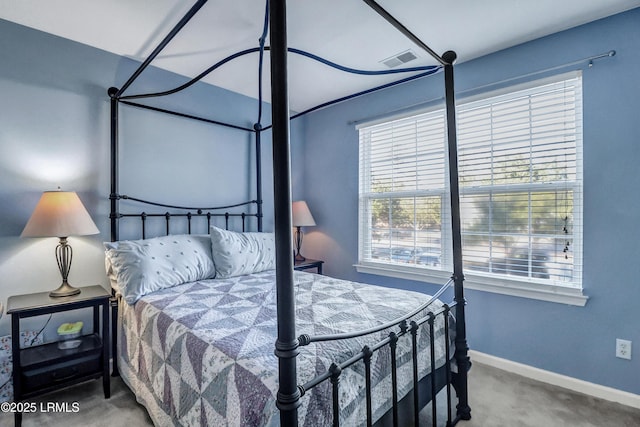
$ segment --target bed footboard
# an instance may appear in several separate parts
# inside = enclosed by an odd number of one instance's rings
[[[391,328],[388,336],[372,345],[363,347],[361,351],[345,361],[332,363],[328,370],[304,384],[298,386],[302,397],[313,389],[326,381],[330,382],[333,419],[332,426],[337,427],[341,424],[340,387],[341,376],[348,369],[355,369],[364,374],[365,387],[366,425],[380,427],[412,424],[419,425],[420,411],[431,401],[431,418],[433,427],[438,425],[438,416],[437,394],[445,389],[446,413],[439,416],[446,420],[446,426],[455,425],[460,419],[464,419],[463,415],[452,416],[452,391],[451,386],[458,387],[453,380],[456,375],[452,370],[453,356],[453,337],[455,333],[455,320],[451,312],[457,303],[443,304],[442,308],[423,314],[429,307],[454,282],[450,280],[427,302],[403,317],[371,329],[352,333],[311,337],[307,335],[301,335],[298,340],[301,347],[316,342],[350,339],[367,335]],[[389,351],[390,365],[390,408],[380,417],[375,413],[373,399],[372,357],[376,352]],[[410,391],[404,394],[400,391],[407,388],[398,374],[403,365],[410,364],[411,378]],[[399,353],[399,346],[402,341],[410,347],[410,363],[405,354]],[[428,344],[418,342],[420,330],[426,328],[428,339]],[[437,340],[442,340],[444,354],[436,354]],[[438,318],[441,325],[436,335],[436,322]],[[426,373],[424,363],[428,364]]]

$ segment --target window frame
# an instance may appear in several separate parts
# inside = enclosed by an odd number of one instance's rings
[[[582,167],[583,138],[582,133],[582,74],[579,70],[507,87],[458,100],[457,108],[474,102],[528,89],[532,91],[541,86],[578,78],[579,95],[576,100],[576,107],[579,111],[579,121],[576,131],[576,182],[571,185],[573,197],[573,226],[576,232],[572,234],[572,249],[574,258],[579,262],[580,267],[576,280],[577,284],[565,284],[551,283],[548,279],[521,278],[495,273],[484,274],[478,271],[465,269],[465,288],[580,306],[584,306],[589,298],[583,292],[582,270],[583,260],[582,242],[583,234],[583,187],[584,177]],[[442,283],[450,278],[452,266],[451,234],[447,150],[445,135],[443,134],[445,179],[444,191],[432,190],[401,192],[400,195],[415,196],[437,192],[442,194],[441,203],[448,207],[442,210],[448,214],[441,217],[442,254],[443,261],[440,268],[380,261],[364,258],[366,251],[372,249],[370,234],[372,215],[363,216],[363,197],[371,200],[370,193],[363,193],[362,151],[359,156],[359,202],[358,225],[358,262],[354,265],[358,272],[432,283]],[[360,130],[440,111],[444,114],[443,107],[439,105],[430,108],[359,124],[355,127],[361,134]],[[461,201],[463,195],[484,190],[476,188],[466,188],[461,187]],[[541,184],[547,189],[558,189],[558,185]],[[536,186],[528,183],[529,189]],[[385,193],[384,197],[390,196]]]

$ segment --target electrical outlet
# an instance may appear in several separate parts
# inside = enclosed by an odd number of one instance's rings
[[[632,342],[628,340],[616,339],[616,357],[624,359],[631,359]]]

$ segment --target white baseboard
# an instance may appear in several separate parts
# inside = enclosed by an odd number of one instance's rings
[[[472,362],[476,362],[542,382],[605,400],[614,402],[638,409],[640,409],[640,395],[596,384],[526,365],[472,350],[468,351]]]

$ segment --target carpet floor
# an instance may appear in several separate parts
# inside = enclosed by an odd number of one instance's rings
[[[475,362],[469,376],[469,398],[472,411],[472,420],[458,423],[460,427],[640,427],[640,410],[552,386]],[[72,410],[72,403],[77,402],[77,412],[40,411],[24,414],[22,426],[27,427],[110,427],[114,426],[141,427],[153,425],[144,408],[137,403],[134,396],[120,378],[112,378],[111,386],[112,394],[110,399],[103,399],[102,380],[91,381],[40,397],[32,401],[46,409],[47,402],[67,403]],[[13,426],[13,414],[0,413],[0,426]],[[429,419],[431,411],[428,406],[422,412],[421,425],[431,425]]]

